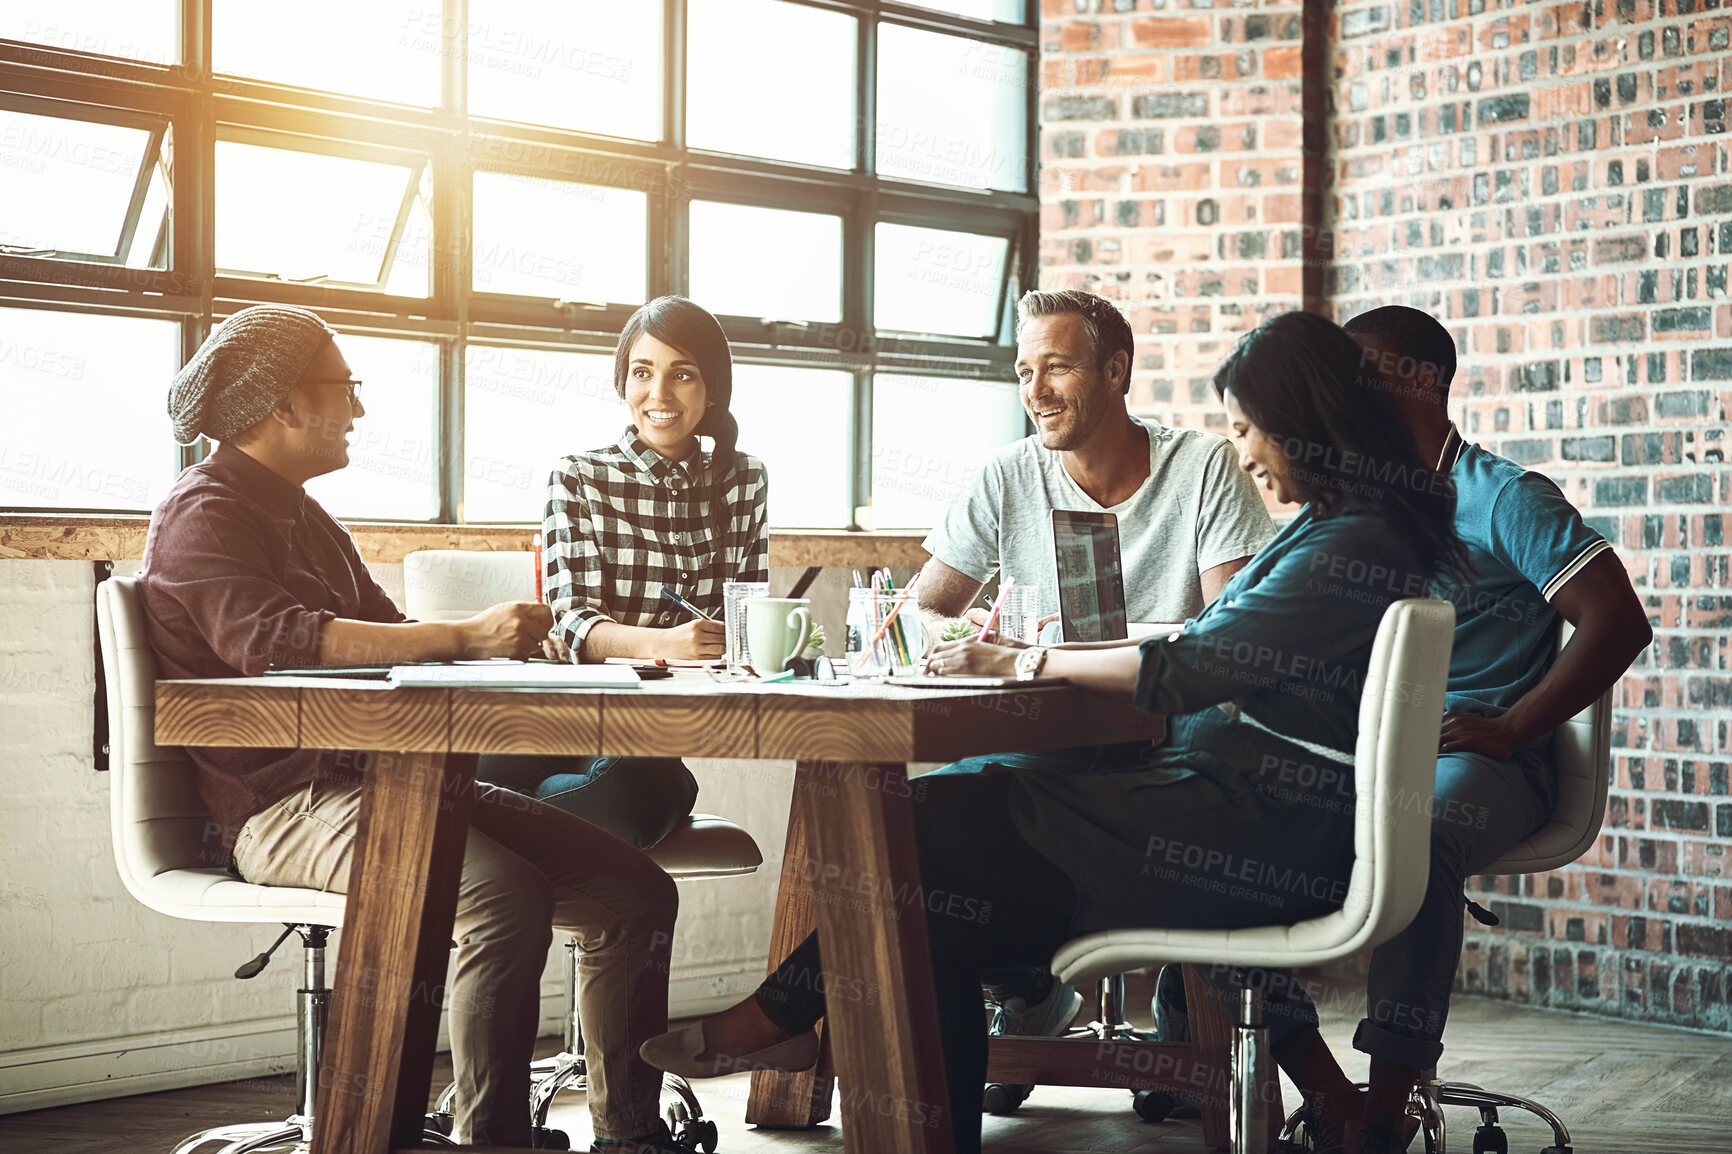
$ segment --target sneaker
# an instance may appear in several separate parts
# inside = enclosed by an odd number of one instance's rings
[[[1062,1035],[1080,1011],[1084,1003],[1083,996],[1072,987],[1055,979],[1049,979],[1047,992],[1041,1000],[1030,1005],[1023,997],[1010,998],[997,1005],[990,1022],[989,1033],[993,1035],[1031,1037],[1054,1037]]]

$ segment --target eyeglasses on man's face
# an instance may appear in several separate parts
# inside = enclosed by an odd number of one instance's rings
[[[309,377],[301,379],[296,383],[306,385],[333,384],[344,385],[347,389],[351,404],[359,404],[359,393],[363,383],[362,379],[330,377]]]

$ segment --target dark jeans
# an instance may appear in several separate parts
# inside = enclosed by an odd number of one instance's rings
[[[918,856],[924,892],[941,891],[962,901],[931,902],[922,897],[930,943],[949,1096],[948,1104],[908,1104],[909,1111],[948,1109],[958,1154],[972,1154],[981,1148],[980,1094],[987,1066],[987,1038],[981,999],[981,973],[1001,967],[1044,967],[1066,939],[1077,902],[1071,879],[1026,842],[1009,815],[1010,776],[991,772],[925,776],[913,803]],[[852,987],[856,977],[825,974],[815,933],[802,942],[757,990],[756,998],[770,1020],[789,1033],[803,1033],[825,1014],[825,986]]]
[[[485,755],[479,758],[476,778],[531,797],[580,818],[643,850],[655,846],[692,811],[699,789],[694,777],[679,758],[533,756],[529,755]]]

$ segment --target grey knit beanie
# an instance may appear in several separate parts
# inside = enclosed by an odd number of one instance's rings
[[[276,408],[326,341],[336,334],[315,313],[293,306],[267,305],[246,308],[232,315],[217,328],[173,379],[166,402],[177,442],[189,445],[202,434],[226,442],[265,418]]]

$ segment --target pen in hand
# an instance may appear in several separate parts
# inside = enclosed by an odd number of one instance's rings
[[[692,605],[672,589],[665,584],[660,587],[660,591],[663,597],[669,600],[679,608],[701,620],[708,621],[713,621],[713,619]]]

